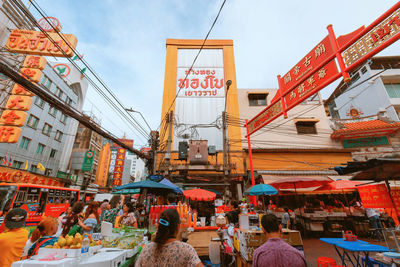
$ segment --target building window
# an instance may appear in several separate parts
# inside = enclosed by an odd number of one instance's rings
[[[54,158],[56,154],[57,150],[53,149],[52,148],[49,156],[50,158]]]
[[[23,163],[24,162],[14,160],[12,166],[14,168],[20,169]]]
[[[63,134],[61,131],[57,130],[55,137],[55,141],[56,140],[61,142]]]
[[[27,125],[32,128],[36,129],[39,121],[39,119],[35,116],[31,114],[30,115],[28,119],[27,124]]]
[[[56,87],[55,95],[60,98],[62,98],[63,95],[63,91],[58,87]]]
[[[295,122],[295,123],[298,135],[299,134],[317,134],[316,125],[315,125],[317,121],[299,121]]]
[[[31,139],[24,137],[22,137],[21,142],[19,147],[23,149],[27,150],[30,143]]]
[[[266,106],[267,104],[267,98],[268,94],[249,94],[248,97],[249,101],[249,105],[252,106]]]
[[[52,82],[47,76],[43,74],[42,78],[40,83],[45,86],[45,87],[49,89],[52,83]]]
[[[67,105],[71,105],[72,103],[72,99],[69,97],[66,98],[66,103]]]
[[[63,113],[62,113],[60,118],[60,122],[63,122],[61,123],[66,124],[67,116]]]
[[[50,136],[50,134],[52,130],[52,126],[46,123],[45,123],[43,128],[42,133],[48,136]]]
[[[49,114],[53,116],[54,117],[56,117],[57,111],[57,109],[56,108],[52,106],[51,108],[50,106],[49,113]]]
[[[37,147],[36,153],[40,155],[42,155],[44,150],[45,146],[44,144],[39,143]]]
[[[400,83],[396,83],[398,84],[384,84],[386,90],[390,98],[400,98]]]
[[[37,173],[38,171],[37,165],[33,164],[32,164],[30,168],[30,172],[32,172]]]
[[[34,103],[38,106],[43,109],[45,102],[40,97],[36,96],[35,95],[35,99]]]
[[[52,169],[47,169],[46,167],[44,175],[49,176],[51,175],[52,171]]]

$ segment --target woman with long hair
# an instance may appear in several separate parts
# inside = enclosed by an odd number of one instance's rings
[[[92,234],[94,230],[99,223],[99,215],[98,213],[99,203],[95,201],[92,201],[88,206],[85,212],[84,218],[83,219],[79,218],[78,223],[79,225],[83,230],[85,234]]]
[[[53,245],[57,242],[58,238],[58,237],[54,236],[56,233],[58,229],[58,223],[56,218],[50,217],[46,217],[48,218],[45,218],[41,221],[33,232],[31,237],[30,240],[33,244],[32,245],[28,251],[28,255],[26,256],[30,257],[37,254],[38,251],[40,247],[44,247],[48,245]]]
[[[136,264],[136,267],[158,266],[161,267],[165,266],[194,267],[202,267],[203,265],[196,252],[192,246],[186,243],[177,240],[176,238],[178,234],[180,226],[180,220],[178,212],[174,209],[167,209],[161,213],[158,228],[154,242],[152,242],[145,246],[140,255]]]
[[[72,227],[78,223],[79,217],[79,216],[82,212],[84,207],[84,203],[82,202],[77,202],[73,205],[71,214],[66,218],[65,222],[62,227],[63,227],[62,236],[64,236],[64,237],[68,234]]]
[[[123,214],[120,218],[119,222],[119,226],[132,226],[136,228],[138,227],[137,220],[137,219],[134,213],[135,210],[133,204],[130,202],[126,202],[123,206]]]

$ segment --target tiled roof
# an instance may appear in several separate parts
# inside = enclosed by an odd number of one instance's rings
[[[354,134],[354,135],[365,134],[370,135],[375,133],[377,134],[373,136],[379,136],[398,131],[400,128],[400,122],[389,123],[381,120],[370,120],[366,121],[348,123],[345,123],[344,126],[345,128],[334,131],[331,136],[332,139],[337,139],[346,136]]]

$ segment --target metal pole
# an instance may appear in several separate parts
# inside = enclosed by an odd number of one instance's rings
[[[173,111],[171,110],[168,116],[169,116],[168,120],[169,126],[168,133],[167,148],[167,152],[166,159],[169,163],[170,160],[171,154],[172,147],[171,149],[172,143],[172,128],[174,124],[173,119]]]
[[[246,131],[247,135],[246,135],[248,143],[249,160],[251,176],[251,183],[253,187],[255,185],[254,170],[253,166],[252,151],[250,138],[248,125],[248,121],[246,118]],[[255,206],[257,205],[256,198],[255,196],[249,196],[250,200],[252,201]]]

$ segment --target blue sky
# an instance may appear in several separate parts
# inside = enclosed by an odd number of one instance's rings
[[[124,105],[142,112],[152,128],[157,128],[160,122],[166,52],[165,43],[167,38],[194,39],[203,39],[212,23],[223,0],[148,0],[144,1],[112,0],[70,0],[66,1],[36,0],[47,15],[57,17],[61,22],[64,33],[71,33],[78,37],[78,50],[102,79],[122,101]],[[398,1],[392,0],[349,0],[323,1],[317,0],[297,1],[236,0],[227,0],[219,19],[211,34],[209,39],[233,39],[234,43],[237,80],[238,88],[277,88],[276,75],[285,73],[327,35],[326,25],[332,24],[337,36],[349,33],[363,25],[367,26]],[[103,100],[90,87],[84,109],[91,111],[101,118],[103,127],[120,136],[125,132],[127,137],[135,139],[137,145],[143,144],[147,141],[130,130],[123,121],[105,105]],[[400,55],[400,41],[383,51],[378,55]],[[323,97],[328,97],[334,86],[322,90]],[[32,6],[30,11],[36,15]],[[142,119],[136,114],[138,120]]]

